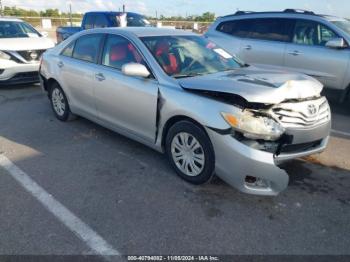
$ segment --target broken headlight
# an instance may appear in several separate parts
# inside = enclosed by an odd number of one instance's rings
[[[264,140],[273,141],[278,140],[285,131],[285,130],[278,122],[271,118],[267,116],[258,114],[254,114],[253,112],[245,110],[237,114],[226,113],[222,113],[223,118],[229,123],[231,127],[237,131],[242,133],[246,138],[251,139],[260,139]]]

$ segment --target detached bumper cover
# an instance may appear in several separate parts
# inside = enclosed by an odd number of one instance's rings
[[[216,174],[229,184],[242,192],[257,195],[275,196],[287,188],[289,181],[289,176],[286,171],[277,166],[286,161],[321,152],[325,149],[328,142],[329,134],[330,124],[320,127],[323,132],[315,132],[316,137],[309,137],[309,142],[318,140],[318,142],[304,150],[285,152],[277,156],[275,154],[255,149],[240,142],[230,135],[222,135],[208,128],[207,129],[208,134],[212,142],[214,148],[216,160]],[[268,186],[264,187],[253,187],[246,183],[246,176],[252,176],[268,182]],[[311,129],[309,132],[313,132]]]

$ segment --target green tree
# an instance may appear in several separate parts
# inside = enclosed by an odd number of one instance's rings
[[[205,13],[202,14],[202,15],[195,18],[195,21],[202,22],[213,22],[215,19],[215,13],[207,12]]]

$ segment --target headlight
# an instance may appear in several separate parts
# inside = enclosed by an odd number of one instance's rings
[[[274,141],[280,138],[285,131],[285,130],[280,124],[270,117],[258,115],[254,115],[254,113],[250,111],[243,111],[237,115],[228,113],[222,113],[223,118],[236,130],[242,133],[246,138],[253,139],[260,139]]]
[[[9,60],[11,59],[11,56],[2,51],[0,51],[0,59]]]

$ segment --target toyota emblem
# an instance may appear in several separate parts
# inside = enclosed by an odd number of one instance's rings
[[[314,116],[317,112],[317,107],[313,104],[308,105],[308,109],[307,107],[309,115]]]

